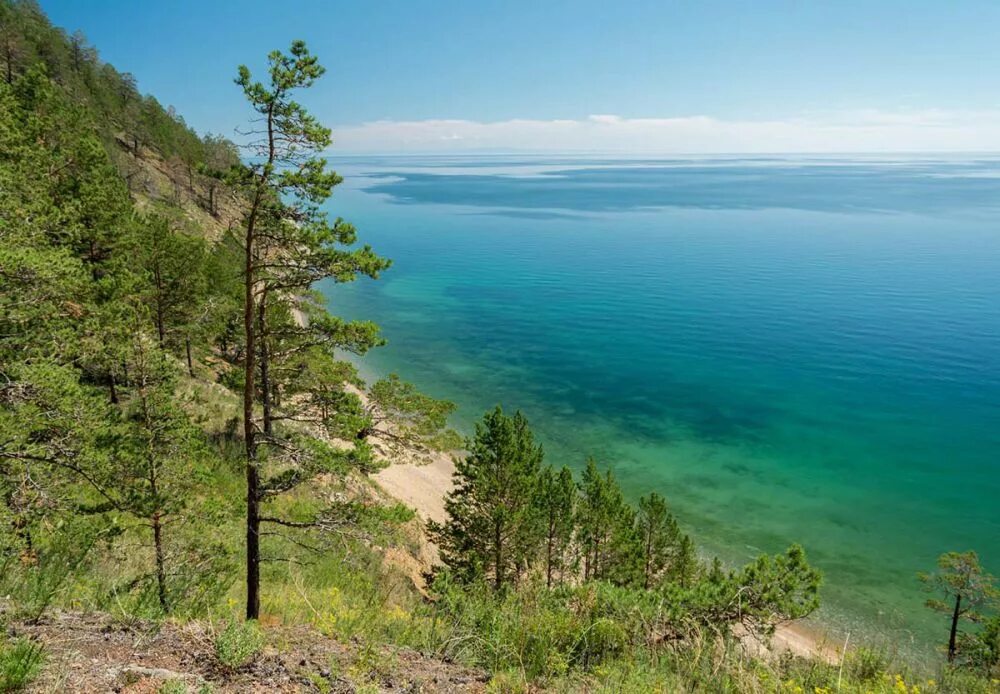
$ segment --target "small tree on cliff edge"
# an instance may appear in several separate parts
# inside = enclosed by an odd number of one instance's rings
[[[958,624],[963,619],[974,622],[981,621],[982,617],[978,610],[1000,597],[1000,592],[995,585],[995,577],[982,571],[976,551],[963,552],[949,552],[941,555],[938,560],[939,571],[932,573],[921,573],[917,576],[929,591],[944,594],[944,599],[927,599],[926,604],[930,609],[951,615],[950,633],[947,653],[948,661],[953,663],[957,650]]]
[[[430,523],[431,536],[440,548],[443,562],[465,583],[487,578],[496,591],[501,591],[515,581],[537,550],[540,541],[541,519],[534,505],[543,451],[535,442],[525,417],[518,411],[510,418],[498,406],[477,424],[474,437],[467,443],[468,455],[457,462],[453,488],[444,505],[450,518],[444,524]]]

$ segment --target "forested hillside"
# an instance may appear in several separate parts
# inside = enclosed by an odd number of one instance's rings
[[[817,610],[821,578],[799,546],[734,569],[701,556],[662,496],[651,492],[632,506],[609,471],[590,461],[581,476],[547,462],[522,413],[488,412],[464,445],[448,425],[454,406],[420,393],[394,375],[366,384],[351,360],[383,344],[378,325],[331,316],[314,284],[379,278],[392,264],[361,242],[353,224],[325,213],[340,177],[326,167],[330,133],[300,102],[325,70],[301,41],[270,55],[262,79],[245,66],[210,78],[246,95],[247,111],[232,118],[247,134],[239,147],[222,136],[194,133],[174,110],[137,91],[136,78],[103,62],[82,35],[53,28],[33,0],[0,0],[0,625],[0,690],[101,691],[147,682],[145,691],[375,691],[406,686],[419,691],[996,691],[998,622],[952,643],[953,664],[926,683],[928,668],[911,668],[874,649],[858,649],[832,662],[773,655],[763,646],[779,626]],[[378,488],[369,475],[389,464],[460,450],[446,521],[428,526]],[[928,584],[990,605],[996,593],[972,556],[960,555]],[[975,573],[977,592],[947,582],[956,570]],[[79,630],[77,651],[58,640],[58,631]]]

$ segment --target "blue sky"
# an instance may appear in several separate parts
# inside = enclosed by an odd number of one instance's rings
[[[464,0],[433,2],[378,0],[328,2],[71,0],[41,0],[54,23],[70,30],[81,28],[109,62],[136,75],[142,89],[175,106],[196,129],[230,133],[247,115],[231,79],[239,62],[259,69],[267,52],[304,38],[328,69],[328,74],[303,100],[328,125],[346,150],[583,149],[686,151],[909,150],[1000,149],[1000,33],[1000,2],[851,1],[747,2],[608,0]]]

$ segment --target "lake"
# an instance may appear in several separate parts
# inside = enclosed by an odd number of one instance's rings
[[[581,468],[588,454],[611,467],[633,499],[652,489],[662,493],[703,548],[734,563],[799,542],[825,574],[823,617],[839,631],[900,634],[919,645],[946,634],[946,622],[927,612],[916,576],[945,551],[976,549],[987,567],[1000,572],[1000,162],[991,158],[759,157],[658,160],[487,156],[336,159],[332,163],[346,178],[329,207],[358,226],[361,239],[395,262],[381,280],[322,287],[335,314],[378,321],[389,344],[364,358],[371,373],[397,372],[430,394],[457,402],[456,426],[467,432],[482,413],[497,403],[526,413],[553,464]]]

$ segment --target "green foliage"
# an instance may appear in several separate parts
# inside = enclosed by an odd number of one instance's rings
[[[555,583],[562,584],[576,567],[576,558],[571,550],[576,532],[575,519],[577,500],[577,491],[572,472],[565,466],[555,473],[549,465],[540,470],[536,503],[542,517],[544,537],[544,558],[546,585],[551,588]]]
[[[665,578],[683,585],[689,584],[698,566],[694,555],[693,541],[681,532],[677,520],[668,511],[665,499],[657,493],[653,492],[639,499],[636,522],[643,565],[643,587],[649,588],[659,584]]]
[[[573,681],[577,677],[602,673],[606,677],[617,668],[631,668],[643,662],[649,680],[699,683],[711,692],[719,682],[719,662],[712,660],[720,649],[726,650],[734,643],[725,622],[702,622],[702,606],[695,591],[665,593],[596,582],[547,590],[540,582],[527,583],[500,595],[484,588],[457,583],[445,572],[435,580],[437,623],[448,625],[448,630],[440,635],[440,649],[444,655],[500,673],[518,673],[523,682]]]
[[[368,391],[363,423],[355,436],[382,444],[388,456],[409,454],[425,461],[430,452],[456,450],[462,445],[457,433],[447,427],[447,419],[455,410],[454,403],[435,399],[419,392],[413,385],[403,381],[394,373],[374,383]]]
[[[815,611],[821,578],[798,546],[729,571],[718,560],[703,566],[664,498],[653,492],[631,506],[611,471],[589,461],[578,482],[568,468],[542,467],[543,454],[522,414],[486,413],[457,468],[447,522],[431,527],[443,560],[426,601],[402,573],[383,563],[383,548],[417,542],[400,534],[412,511],[378,503],[361,477],[396,457],[423,459],[460,445],[448,424],[454,405],[426,396],[393,374],[367,387],[343,353],[361,355],[383,343],[376,324],[334,317],[313,285],[379,277],[390,263],[359,242],[355,227],[320,210],[342,178],[325,167],[330,133],[294,99],[324,73],[302,41],[271,55],[263,83],[242,66],[236,77],[254,115],[247,163],[225,137],[195,135],[173,110],[138,92],[136,78],[101,62],[84,37],[55,30],[31,0],[0,0],[0,594],[10,597],[12,618],[37,621],[51,605],[115,612],[120,618],[215,615],[249,596],[234,588],[237,552],[260,541],[248,564],[267,581],[266,611],[288,622],[307,622],[331,636],[365,643],[354,669],[364,687],[384,669],[383,640],[484,667],[495,691],[915,691],[911,675],[874,650],[854,650],[843,669],[787,658],[771,663],[746,656],[735,634],[769,637],[777,626]],[[989,616],[997,590],[973,553],[950,553],[924,582],[944,599],[929,602],[959,620],[982,623],[954,639],[955,663],[921,691],[997,691],[1000,618]],[[216,655],[226,669],[242,668],[259,654],[265,640],[255,621],[233,621],[215,639]],[[41,667],[41,649],[26,640],[0,645],[0,690],[23,686]],[[219,240],[191,225],[184,190],[213,216],[246,215]],[[158,156],[174,185],[174,199],[146,200],[141,159]],[[243,394],[243,437],[238,432],[238,392]]]
[[[179,353],[198,328],[211,308],[208,304],[208,290],[209,278],[206,272],[209,248],[203,239],[178,232],[167,219],[159,217],[137,220],[134,231],[127,240],[127,250],[133,270],[138,276],[138,290],[130,297],[147,316],[161,347],[168,347]]]
[[[985,621],[980,630],[973,635],[964,634],[959,649],[962,654],[964,663],[995,679],[1000,679],[1000,624],[1000,615],[995,615]]]
[[[159,347],[181,351],[181,345],[212,340],[215,326],[202,319],[213,298],[205,290],[210,274],[205,241],[177,233],[163,219],[137,217],[115,158],[121,152],[115,141],[128,116],[139,115],[149,131],[146,143],[166,158],[199,139],[151,99],[139,99],[131,79],[98,62],[80,34],[70,39],[50,26],[33,2],[0,2],[4,39],[16,41],[20,49],[8,64],[10,78],[0,82],[0,423],[0,557],[5,564],[4,583],[13,583],[19,613],[36,619],[49,604],[88,592],[96,603],[140,607],[151,581],[163,610],[173,595],[183,596],[185,610],[219,590],[225,558],[202,536],[200,547],[176,541],[186,535],[180,511],[213,502],[214,493],[201,485],[216,463],[200,429],[192,427],[178,399],[175,361]],[[126,545],[133,548],[105,597],[86,576]]]
[[[86,568],[93,559],[92,552],[101,535],[107,536],[109,531],[88,519],[60,518],[51,518],[56,524],[57,533],[45,534],[35,533],[28,547],[18,555],[8,552],[0,566],[0,590],[14,598],[15,616],[30,622],[37,622],[49,607]]]
[[[157,694],[188,694],[188,687],[184,680],[175,678],[164,681],[157,690]]]
[[[44,662],[44,654],[42,646],[26,639],[20,639],[5,643],[0,640],[0,692],[14,692],[23,690],[38,674]]]
[[[223,630],[216,635],[214,643],[215,653],[220,664],[229,669],[234,670],[244,667],[254,661],[263,649],[266,641],[265,637],[257,622],[252,620],[244,622],[232,621],[227,623]]]
[[[822,580],[822,573],[808,564],[804,550],[798,545],[792,545],[784,554],[772,556],[761,555],[741,570],[731,574],[727,582],[731,597],[722,615],[731,619],[738,619],[748,629],[770,635],[778,624],[808,616],[819,607],[819,590]]]
[[[290,519],[262,512],[261,506],[324,473],[342,474],[348,468],[371,470],[372,451],[364,436],[350,438],[353,450],[335,449],[301,432],[305,423],[325,428],[331,436],[340,433],[330,426],[361,417],[355,398],[333,397],[326,387],[317,398],[282,397],[283,393],[301,394],[311,379],[302,379],[302,355],[309,353],[312,366],[342,349],[360,354],[381,343],[376,327],[368,321],[346,322],[329,314],[309,291],[316,281],[348,282],[361,275],[375,278],[391,264],[366,246],[356,247],[356,228],[339,218],[331,222],[319,207],[343,179],[327,168],[323,151],[330,143],[330,132],[293,98],[296,92],[310,87],[325,71],[303,42],[294,40],[287,55],[277,50],[268,55],[268,83],[255,81],[248,67],[240,65],[236,81],[257,117],[248,133],[251,161],[234,168],[227,178],[246,202],[246,213],[241,231],[243,299],[243,422],[247,483],[247,617],[256,618],[259,608],[260,523],[286,528],[337,531],[338,525],[325,510],[305,519]],[[350,412],[333,414],[331,408],[347,404]],[[319,412],[307,408],[310,402],[320,405]]]
[[[965,553],[949,552],[941,555],[938,560],[938,572],[919,574],[919,578],[929,590],[942,593],[947,599],[960,598],[964,605],[959,604],[959,614],[972,621],[978,621],[982,617],[975,609],[986,604],[1000,596],[997,590],[994,577],[983,571],[976,552],[970,551]],[[927,606],[932,609],[950,614],[955,609],[953,605],[938,599],[928,599]]]
[[[430,532],[440,548],[444,563],[462,580],[469,582],[489,577],[494,589],[499,592],[519,578],[536,551],[541,534],[541,521],[535,504],[540,468],[543,456],[542,447],[536,444],[525,417],[518,411],[510,418],[497,406],[476,425],[475,436],[467,443],[468,455],[457,461],[453,487],[444,504],[450,520],[443,524],[431,524]]]
[[[926,606],[932,610],[950,615],[950,633],[947,650],[948,662],[955,661],[958,649],[958,633],[960,621],[981,622],[984,618],[981,609],[995,603],[1000,596],[995,577],[983,571],[977,554],[972,550],[964,553],[950,552],[941,555],[938,560],[938,572],[917,574],[919,579],[928,591],[943,595],[945,599],[931,598],[926,601]]]
[[[642,566],[640,538],[635,529],[635,512],[628,504],[611,470],[602,473],[593,459],[589,459],[580,481],[581,499],[577,506],[577,520],[583,557],[584,579],[609,580],[622,586],[640,581]]]
[[[141,146],[154,147],[165,158],[175,157],[194,166],[197,162],[206,160],[209,143],[204,142],[171,107],[164,108],[154,97],[140,95],[134,76],[101,61],[96,50],[80,31],[69,36],[62,30],[52,26],[35,2],[28,0],[1,0],[0,5],[0,44],[6,50],[0,50],[0,75],[8,84],[35,67],[42,67],[48,76],[60,85],[62,90],[101,122],[109,125],[100,130],[109,148],[115,147],[115,138],[120,138],[136,150]]]
[[[882,650],[866,646],[862,646],[854,649],[845,655],[845,661],[846,669],[851,680],[864,684],[873,684],[878,682],[891,667],[891,659]]]
[[[583,587],[551,591],[534,584],[497,596],[442,580],[434,585],[440,596],[440,609],[445,612],[455,634],[453,644],[445,654],[499,672],[518,667],[528,680],[565,675],[569,670],[589,667],[620,655],[634,637],[639,640],[640,610],[632,611],[634,598],[644,598],[641,594],[628,594],[605,584],[589,584]]]

